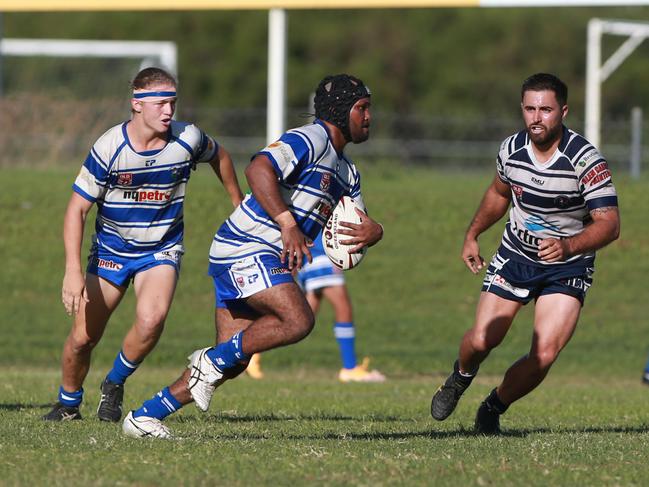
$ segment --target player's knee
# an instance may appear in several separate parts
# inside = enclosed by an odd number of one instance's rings
[[[137,313],[136,323],[135,325],[139,336],[140,336],[145,340],[158,338],[163,330],[166,314],[158,311],[149,311],[151,312]]]
[[[472,332],[469,338],[471,345],[473,349],[479,352],[487,352],[499,345],[502,340],[498,337],[492,336],[485,332]]]
[[[99,341],[99,337],[94,338],[85,333],[79,333],[81,332],[73,333],[69,334],[68,341],[69,346],[73,353],[78,355],[83,354],[89,352],[96,346]]]
[[[559,350],[554,347],[549,346],[539,348],[533,352],[530,356],[534,361],[537,366],[540,370],[545,370],[549,369],[556,360],[559,354]]]
[[[288,325],[286,329],[290,330],[288,339],[290,343],[295,343],[305,338],[313,330],[315,323],[315,319],[313,314],[310,309],[304,309],[290,317]]]

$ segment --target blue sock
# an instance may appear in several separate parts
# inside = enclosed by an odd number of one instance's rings
[[[357,364],[355,350],[355,329],[352,322],[336,322],[334,326],[334,334],[338,343],[342,362],[343,368],[350,369],[354,368]]]
[[[165,418],[184,406],[170,393],[169,387],[166,387],[150,399],[145,401],[141,407],[133,412],[133,416],[136,418],[142,416],[152,417],[161,420]]]
[[[81,403],[83,399],[83,395],[84,391],[83,388],[73,392],[69,392],[64,390],[63,386],[60,386],[58,397],[58,402],[68,407],[78,407]]]
[[[128,377],[135,372],[140,363],[131,362],[124,356],[123,351],[120,350],[114,361],[113,366],[107,376],[107,380],[115,384],[124,384]]]
[[[242,350],[242,337],[243,331],[241,331],[231,337],[231,339],[214,347],[206,353],[207,357],[222,371],[231,368],[242,362],[246,362],[250,359],[250,355],[244,354]]]

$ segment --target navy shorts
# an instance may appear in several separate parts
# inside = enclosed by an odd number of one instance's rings
[[[120,287],[127,287],[136,274],[160,265],[171,265],[176,271],[176,275],[178,276],[180,269],[183,252],[180,250],[170,250],[144,255],[140,257],[123,257],[110,252],[100,247],[96,244],[93,244],[90,251],[86,272],[100,277]]]
[[[593,267],[580,265],[570,266],[552,266],[542,267],[504,258],[500,253],[496,253],[493,258],[488,268],[483,282],[482,291],[493,293],[503,298],[526,304],[542,295],[555,294],[565,294],[576,297],[583,306],[586,293],[592,284]]]

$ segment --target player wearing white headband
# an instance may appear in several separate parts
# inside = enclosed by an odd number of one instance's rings
[[[109,372],[101,385],[101,397],[97,413],[101,420],[115,422],[121,420],[124,383],[153,348],[160,337],[176,286],[183,252],[183,207],[186,185],[197,163],[208,162],[222,183],[235,207],[241,202],[242,196],[230,156],[227,151],[193,124],[173,120],[175,109],[177,83],[171,75],[159,68],[148,68],[139,72],[132,82],[131,119],[112,127],[96,141],[86,159],[75,182],[64,220],[65,272],[62,289],[62,300],[67,313],[74,316],[73,325],[64,345],[62,356],[62,380],[57,403],[43,419],[54,421],[81,419],[80,408],[83,397],[83,383],[89,369],[91,352],[100,339],[111,315],[133,281],[137,301],[135,319]],[[81,265],[81,246],[86,217],[93,204],[97,205],[96,225],[85,275]]]
[[[207,411],[215,389],[243,372],[253,354],[296,343],[308,335],[315,323],[312,311],[303,293],[294,281],[292,270],[302,266],[303,256],[311,262],[310,246],[340,198],[347,194],[362,203],[360,175],[355,165],[343,151],[349,143],[359,144],[369,139],[371,120],[371,93],[360,79],[346,74],[326,76],[318,85],[314,102],[316,121],[289,131],[255,155],[245,171],[251,192],[216,232],[211,246],[209,272],[214,281],[216,313],[217,345],[195,351],[190,357],[190,364],[177,381],[161,390],[135,410],[126,415],[123,424],[125,434],[136,437],[171,438],[172,434],[162,420],[193,401],[201,411]],[[342,233],[348,237],[343,243],[355,245],[350,252],[376,244],[383,236],[382,226],[363,213],[360,224],[351,223]]]

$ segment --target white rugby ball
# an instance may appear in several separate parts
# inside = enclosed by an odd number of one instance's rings
[[[357,208],[364,211],[356,202],[354,199],[348,196],[343,196],[334,209],[323,229],[322,236],[323,247],[327,256],[335,266],[343,270],[348,270],[358,265],[363,258],[367,250],[367,247],[362,248],[359,252],[349,253],[349,250],[356,245],[345,245],[339,242],[351,238],[347,235],[339,234],[339,230],[342,222],[360,223],[361,219],[355,210]]]

